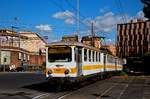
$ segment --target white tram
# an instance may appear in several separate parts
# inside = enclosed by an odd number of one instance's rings
[[[111,72],[113,72],[122,71],[123,67],[123,61],[120,59],[111,55],[110,55],[103,53],[98,49],[97,48],[88,46],[78,42],[65,42],[59,41],[61,42],[57,42],[51,43],[47,45],[46,54],[46,76],[51,82],[51,80],[55,81],[57,80],[74,82],[77,81],[84,79],[85,79],[94,75],[99,76],[106,73]]]

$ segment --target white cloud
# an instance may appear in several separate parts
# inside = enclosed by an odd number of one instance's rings
[[[95,32],[109,33],[110,32],[115,29],[116,29],[117,25],[118,24],[122,23],[126,23],[130,21],[130,20],[141,19],[146,20],[142,11],[140,11],[134,16],[130,16],[126,14],[122,15],[116,15],[112,12],[107,12],[102,15],[95,17],[94,19],[88,18],[85,19],[84,22],[86,24],[90,27],[91,27],[91,22],[95,23],[94,24]]]
[[[115,45],[115,39],[106,38],[102,43],[102,44],[107,45]]]
[[[67,10],[63,12],[58,12],[53,15],[52,17],[57,19],[61,19],[70,18],[74,17],[74,13],[71,12]]]
[[[75,20],[70,18],[69,20],[69,18],[65,20],[65,23],[68,24],[74,24],[75,22],[74,23]]]
[[[136,17],[140,19],[146,20],[148,19],[144,17],[144,15],[143,11],[139,11],[139,13],[138,11]]]
[[[93,20],[89,18],[85,19],[84,22],[90,26],[91,26],[91,22],[94,22],[95,31],[98,32],[110,32],[115,28],[117,24],[122,22],[122,17],[120,15],[116,15],[112,12],[108,12],[103,15],[95,17],[95,19]]]
[[[35,28],[41,31],[47,32],[51,32],[52,31],[52,27],[50,25],[46,24],[42,24],[35,26]]]
[[[64,23],[69,24],[74,24],[75,22],[74,18],[73,17],[75,16],[74,13],[67,10],[63,12],[58,12],[52,15],[52,17],[56,19],[60,19],[64,20]]]

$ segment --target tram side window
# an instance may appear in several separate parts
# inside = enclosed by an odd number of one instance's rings
[[[84,49],[84,61],[87,61],[87,49]]]
[[[97,56],[98,56],[96,51],[96,61],[97,63],[98,61],[98,57]]]
[[[95,60],[95,56],[94,58],[95,54],[95,52],[94,50],[92,54],[93,58],[93,63]]]
[[[99,52],[99,63],[101,60],[101,54]]]
[[[74,50],[74,55],[75,53],[74,58],[76,59],[74,59],[76,63],[77,59],[77,52],[78,48],[75,47]]]
[[[89,60],[91,63],[91,50],[89,50]]]
[[[97,52],[97,62],[99,62],[99,52]]]

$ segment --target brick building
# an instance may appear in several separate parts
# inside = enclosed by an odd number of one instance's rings
[[[117,39],[117,56],[121,57],[122,58],[126,58],[128,63],[129,64],[133,66],[135,66],[135,67],[137,70],[139,65],[139,68],[142,68],[142,63],[141,58],[143,55],[145,53],[150,51],[150,21],[148,20],[146,21],[140,20],[139,19],[134,21],[132,19],[129,23],[119,24],[117,26],[117,32],[118,30]]]
[[[82,36],[82,41],[81,42],[86,45],[93,46],[97,48],[100,48],[101,46],[101,37],[95,36],[94,37],[90,36],[84,36],[83,38]]]
[[[122,24],[118,24],[117,27],[118,34],[117,35],[117,56],[124,58],[129,57],[140,57],[146,52],[150,51],[150,21],[136,20],[138,21],[132,21],[128,23]]]
[[[115,45],[103,45],[102,48],[108,49],[111,53],[112,55],[116,56],[116,49]]]
[[[5,29],[1,29],[0,32],[0,69],[4,67],[4,65],[7,70],[10,66],[12,66],[16,67],[23,66],[41,66],[45,61],[45,47],[46,43],[38,34],[29,32],[24,32],[18,33],[14,31]],[[40,54],[39,56],[39,52],[40,50]],[[1,69],[0,71],[2,71]]]

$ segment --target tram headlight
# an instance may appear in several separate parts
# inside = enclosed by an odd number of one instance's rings
[[[48,72],[48,74],[52,74],[52,70],[48,70],[47,74]]]
[[[70,72],[67,68],[64,73],[66,75],[70,73],[68,72]]]

